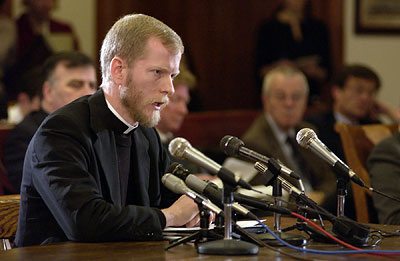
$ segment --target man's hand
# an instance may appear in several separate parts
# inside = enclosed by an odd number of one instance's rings
[[[200,220],[199,214],[199,210],[197,204],[191,199],[187,196],[183,195],[175,202],[168,208],[161,210],[166,218],[166,227],[173,226],[182,226],[184,225],[188,227],[192,227],[198,225]]]

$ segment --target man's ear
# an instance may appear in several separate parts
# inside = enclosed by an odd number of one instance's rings
[[[43,99],[47,99],[45,98],[49,97],[51,90],[51,88],[48,81],[45,81],[43,84],[42,89]]]
[[[336,85],[333,85],[331,89],[331,95],[334,100],[336,100],[337,96],[338,98],[339,93],[341,90],[340,86]]]
[[[113,58],[110,64],[111,78],[113,82],[117,85],[122,85],[124,81],[125,76],[126,68],[127,67],[125,61],[121,59],[122,58],[116,56],[116,57]]]

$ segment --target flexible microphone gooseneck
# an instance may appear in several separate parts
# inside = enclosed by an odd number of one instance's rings
[[[179,163],[172,163],[168,170],[171,173],[184,181],[189,188],[209,198],[212,202],[221,207],[222,205],[222,198],[223,194],[221,189],[220,189],[213,183],[204,181],[192,174]],[[259,209],[268,211],[277,212],[283,214],[289,215],[291,210],[281,207],[277,207],[272,204],[259,199],[248,196],[235,192],[234,197],[235,203],[233,203],[233,209],[242,215],[247,217],[253,220],[255,216],[251,215],[249,210],[239,204],[242,204]]]
[[[257,152],[245,147],[243,141],[236,137],[230,135],[226,135],[221,139],[220,143],[220,147],[223,152],[229,156],[241,156],[250,160],[254,162],[262,162],[266,164],[272,159]],[[297,179],[295,180],[300,180],[300,176],[280,162],[278,162],[280,167],[279,171],[283,174],[291,177]]]
[[[175,176],[169,173],[166,173],[162,178],[162,183],[170,190],[175,193],[180,194],[186,195],[195,201],[196,203],[201,205],[219,215],[223,215],[223,211],[219,207],[214,204],[208,199],[198,194],[194,191],[188,188],[184,182],[182,180]]]

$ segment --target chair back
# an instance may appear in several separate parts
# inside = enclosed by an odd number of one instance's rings
[[[335,125],[335,130],[339,133],[347,164],[369,187],[370,185],[370,178],[367,170],[366,163],[369,155],[375,145],[385,138],[390,136],[399,129],[397,124],[379,124],[357,125],[350,125],[339,123]],[[372,223],[377,222],[376,213],[372,204],[371,191],[362,188],[352,182],[351,185],[352,189],[357,221],[365,223]]]
[[[20,195],[2,195],[0,198],[0,250],[7,250],[12,248],[12,243],[15,237],[17,228],[20,203]]]
[[[3,123],[1,124],[0,125],[0,195],[2,195],[7,191],[10,193],[15,193],[16,191],[11,184],[8,178],[6,170],[3,163],[4,157],[4,145],[7,138],[7,137],[14,126],[9,124],[5,124]]]

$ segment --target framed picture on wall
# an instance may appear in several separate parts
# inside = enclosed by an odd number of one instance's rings
[[[365,34],[395,34],[400,33],[400,0],[356,0],[356,20],[355,24],[356,28],[356,33]]]

